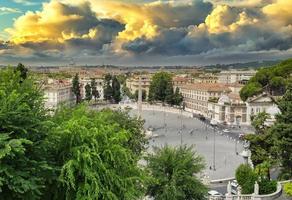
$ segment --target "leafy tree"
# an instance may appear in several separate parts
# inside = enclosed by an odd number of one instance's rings
[[[114,199],[118,200],[139,199],[144,195],[145,185],[145,175],[142,169],[137,164],[141,154],[137,154],[129,147],[129,141],[133,137],[130,123],[121,125],[113,118],[114,112],[110,110],[105,110],[100,112],[90,111],[83,107],[72,109],[59,110],[53,120],[55,124],[51,131],[47,140],[47,144],[51,157],[55,159],[53,163],[61,170],[56,174],[55,179],[57,182],[50,185],[50,193],[46,193],[48,199]],[[129,125],[131,128],[125,128]]]
[[[179,90],[179,88],[177,87],[174,94],[173,99],[173,104],[176,105],[181,105],[183,101],[183,97]]]
[[[111,81],[112,77],[110,74],[106,74],[104,80],[104,99],[108,101],[111,101],[113,97],[113,89],[111,85]]]
[[[113,95],[113,99],[115,103],[119,103],[121,101],[121,97],[120,84],[116,76],[113,76],[112,79],[112,83]]]
[[[167,83],[165,94],[165,99],[166,103],[170,104],[168,105],[173,105],[174,103],[174,94],[172,82],[171,81]]]
[[[239,185],[241,186],[242,190],[242,194],[252,194],[254,191],[254,185],[256,180],[257,182],[257,177],[253,170],[249,165],[245,164],[241,164],[236,170],[236,179]]]
[[[154,154],[150,154],[146,159],[148,164],[147,167],[151,176],[153,177],[154,181],[149,185],[148,190],[148,194],[153,197],[157,200],[179,200],[192,199],[201,200],[206,199],[206,188],[195,175],[196,174],[202,171],[204,167],[203,158],[199,156],[193,151],[191,147],[182,146],[177,148],[173,148],[168,146],[162,148],[158,148],[154,150]]]
[[[45,152],[40,143],[46,138],[46,119],[47,117],[43,102],[43,96],[39,86],[35,84],[33,79],[28,76],[24,78],[22,73],[9,68],[0,71],[0,158],[0,199],[10,200],[19,199],[39,199],[42,191],[45,186],[45,180],[46,173],[49,169],[46,163],[45,156]]]
[[[94,97],[95,101],[96,103],[96,101],[100,96],[100,95],[97,89],[97,84],[95,80],[96,79],[92,79],[91,81],[91,85],[92,95]]]
[[[142,101],[145,101],[146,100],[146,96],[147,96],[146,90],[142,90]],[[138,101],[138,95],[139,91],[137,90],[136,89],[135,93],[134,97],[135,95],[135,100]]]
[[[73,79],[72,82],[72,90],[76,98],[76,104],[79,104],[81,101],[81,93],[80,88],[79,77],[77,73],[76,74]]]
[[[85,87],[85,98],[88,102],[89,101],[92,99],[92,90],[90,84],[87,83]]]
[[[167,94],[166,91],[170,89],[170,84],[172,81],[172,75],[166,72],[158,72],[153,76],[150,84],[149,93],[149,101],[160,101],[165,102]]]
[[[281,112],[276,118],[276,122],[274,125],[271,129],[271,135],[272,135],[276,136],[275,143],[274,143],[278,151],[278,158],[280,158],[281,167],[282,167],[283,178],[292,178],[292,133],[292,87],[290,84],[285,94],[279,103],[278,106]]]
[[[271,116],[267,113],[265,112],[261,112],[256,115],[257,116],[252,116],[252,123],[251,123],[252,125],[255,129],[257,134],[264,134],[266,131],[268,127],[269,126],[265,125],[266,119],[267,121],[270,117]]]
[[[22,80],[21,81],[25,80],[27,78],[28,74],[28,69],[21,63],[19,63],[16,68],[17,69],[15,70],[20,72],[20,77]]]

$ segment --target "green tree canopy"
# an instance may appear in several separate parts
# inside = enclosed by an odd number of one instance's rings
[[[273,95],[279,96],[284,94],[287,85],[292,82],[290,75],[292,72],[292,59],[288,59],[288,60],[282,62],[277,65],[267,68],[263,68],[259,70],[258,71],[254,77],[249,80],[248,84],[243,87],[240,92],[241,99],[245,101],[247,100],[247,98],[260,93],[263,91],[265,91]]]
[[[203,158],[193,151],[192,147],[187,147],[185,146],[174,148],[167,146],[162,148],[158,148],[154,150],[154,154],[150,154],[146,159],[148,164],[147,167],[151,176],[153,177],[154,181],[149,185],[148,190],[148,194],[153,197],[157,200],[181,200],[192,199],[201,200],[205,199],[206,194],[207,190],[206,188],[195,175],[203,170],[204,166]]]
[[[149,93],[149,101],[160,101],[164,102],[166,101],[166,97],[169,95],[171,90],[173,91],[172,84],[172,76],[170,73],[166,72],[158,72],[153,76],[150,84]]]
[[[290,84],[285,94],[279,103],[278,106],[281,112],[281,114],[277,115],[276,120],[277,120],[275,124],[271,127],[270,134],[276,136],[274,145],[278,151],[278,158],[280,158],[280,161],[282,169],[282,175],[283,179],[292,178],[292,123],[292,87]]]
[[[52,184],[49,195],[53,195],[49,198],[53,199],[55,194],[60,199],[115,199],[119,200],[138,199],[144,194],[145,184],[145,176],[143,170],[137,164],[140,154],[136,154],[129,144],[133,137],[132,130],[126,128],[129,123],[122,126],[113,118],[115,116],[114,111],[106,110],[99,112],[87,110],[84,106],[76,109],[65,109],[58,111],[53,120],[55,124],[49,135],[47,142],[47,146],[50,150],[49,151],[54,159],[54,163],[60,170],[59,176],[56,176],[57,184]]]
[[[43,96],[39,86],[35,84],[31,77],[24,78],[19,70],[8,69],[0,70],[0,156],[0,199],[10,200],[19,199],[38,199],[44,186],[45,173],[48,169],[42,147],[41,143],[46,137],[46,112],[43,103]]]
[[[121,101],[121,97],[120,84],[116,76],[113,76],[112,79],[112,83],[113,95],[113,99],[115,103],[119,103]]]

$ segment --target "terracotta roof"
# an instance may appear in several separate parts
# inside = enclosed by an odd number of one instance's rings
[[[192,78],[182,77],[173,77],[172,81],[186,82],[190,81],[191,79]]]
[[[203,91],[224,91],[228,92],[232,91],[224,84],[216,83],[195,83],[193,84],[189,84],[182,87],[184,89],[196,90]]]

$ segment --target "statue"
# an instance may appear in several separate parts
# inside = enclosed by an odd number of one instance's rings
[[[256,180],[254,187],[254,193],[255,195],[259,195],[259,186]]]
[[[227,194],[230,195],[231,195],[231,184],[229,180],[227,187]]]

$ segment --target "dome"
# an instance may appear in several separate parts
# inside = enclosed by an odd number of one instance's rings
[[[219,98],[218,103],[218,104],[222,105],[226,104],[230,104],[231,102],[230,98],[226,95],[223,95]]]

